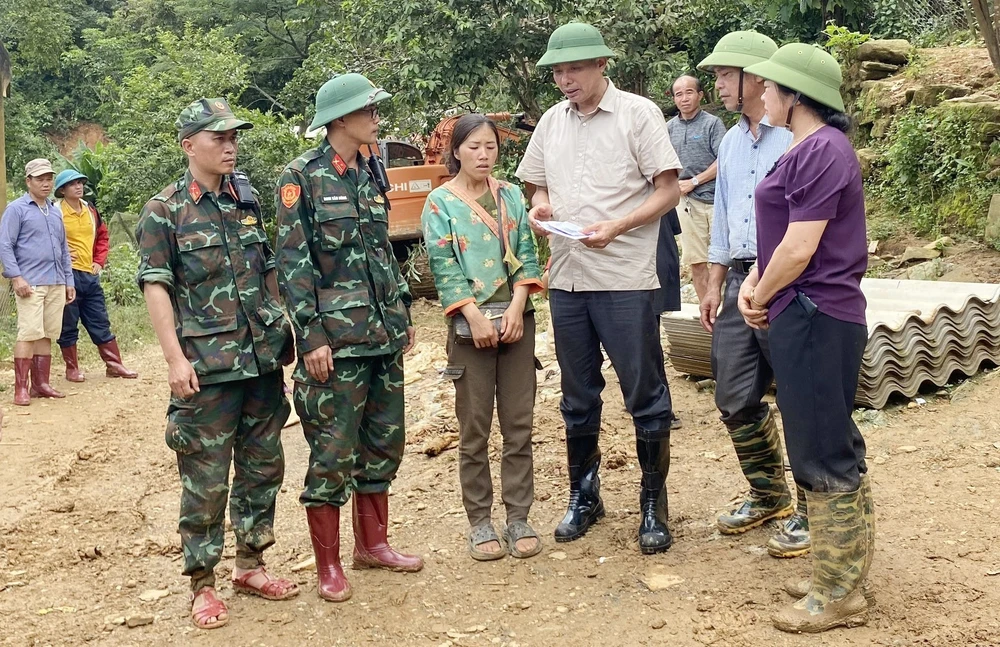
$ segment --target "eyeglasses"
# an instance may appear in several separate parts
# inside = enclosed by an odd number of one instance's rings
[[[371,106],[360,109],[356,112],[361,113],[368,113],[371,119],[374,120],[378,119],[379,115],[378,106]]]

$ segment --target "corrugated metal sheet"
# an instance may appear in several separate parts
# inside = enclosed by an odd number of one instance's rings
[[[984,362],[1000,363],[1000,285],[875,279],[863,279],[862,287],[867,299],[868,340],[860,374],[856,404],[873,408],[883,408],[893,392],[908,397],[916,395],[925,381],[943,387],[955,372],[971,375],[977,372]],[[669,345],[668,356],[676,371],[697,376],[712,375],[710,360],[711,336],[700,327],[698,306],[685,304],[681,312],[664,315],[663,322]]]

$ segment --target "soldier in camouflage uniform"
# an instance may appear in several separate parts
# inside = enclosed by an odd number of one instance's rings
[[[388,237],[388,202],[373,181],[359,148],[377,141],[379,119],[376,104],[391,96],[357,73],[333,77],[318,92],[312,129],[327,126],[325,140],[287,165],[277,186],[277,264],[282,292],[294,327],[299,360],[294,373],[294,403],[312,454],[300,500],[305,507],[319,576],[319,596],[330,601],[348,600],[352,591],[340,564],[340,509],[354,492],[353,521],[355,540],[353,567],[415,572],[423,567],[420,558],[394,552],[387,543],[388,489],[398,469],[404,447],[403,355],[413,344],[414,330],[409,320],[410,291],[402,277]]]
[[[167,413],[166,444],[176,452],[182,485],[179,528],[184,556],[184,574],[191,578],[193,622],[200,628],[215,628],[228,623],[228,610],[215,594],[214,568],[223,552],[226,498],[237,544],[233,589],[278,601],[298,594],[296,584],[267,574],[261,553],[274,543],[273,528],[276,495],[283,481],[284,464],[280,432],[291,411],[283,392],[282,367],[294,358],[291,331],[278,302],[273,253],[268,245],[256,202],[238,201],[232,178],[237,149],[237,131],[253,127],[250,123],[236,119],[224,99],[200,99],[186,108],[177,119],[178,139],[189,160],[188,172],[144,205],[136,231],[141,257],[138,278],[167,364],[172,395]],[[236,464],[231,498],[228,479],[231,461]]]

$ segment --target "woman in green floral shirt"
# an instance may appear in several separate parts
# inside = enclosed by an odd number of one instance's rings
[[[499,136],[495,124],[482,114],[467,114],[455,122],[447,165],[455,178],[430,193],[421,218],[432,271],[444,311],[449,320],[447,377],[453,380],[456,388],[456,413],[460,429],[460,478],[464,504],[471,527],[468,544],[472,558],[482,561],[502,558],[508,552],[516,557],[531,557],[541,551],[540,538],[526,521],[533,498],[533,469],[531,439],[535,386],[534,345],[535,323],[529,294],[543,290],[535,250],[520,188],[491,177],[498,156]],[[502,543],[491,521],[493,494],[488,451],[488,442],[495,403],[503,440],[501,467],[502,498],[508,514]],[[472,343],[456,338],[456,316],[467,320]],[[498,312],[499,326],[482,311]]]

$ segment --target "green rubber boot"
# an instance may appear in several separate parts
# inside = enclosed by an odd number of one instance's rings
[[[860,586],[870,567],[874,541],[865,512],[870,510],[870,490],[863,486],[852,492],[806,492],[812,538],[812,575],[809,592],[801,599],[778,612],[773,619],[774,626],[780,630],[793,633],[819,633],[838,626],[853,627],[867,623],[868,605]]]
[[[809,524],[807,512],[807,505],[804,490],[800,487],[796,487],[796,508],[794,514],[785,522],[780,531],[769,539],[767,546],[768,553],[773,557],[782,558],[792,558],[808,554],[811,546],[810,541]]]
[[[791,495],[785,481],[780,434],[770,409],[765,418],[756,424],[746,425],[730,431],[735,450],[740,462],[740,467],[750,484],[750,492],[746,499],[731,511],[718,516],[717,527],[721,533],[729,535],[740,534],[759,526],[771,519],[783,519],[792,515]]]
[[[875,530],[873,502],[870,477],[866,474],[861,476],[861,486],[865,501],[864,514],[866,526],[866,539],[869,543],[870,548],[866,554],[866,563],[863,569],[865,577],[861,581],[859,587],[870,610],[876,605],[875,593],[867,576],[874,553],[874,542]],[[794,577],[786,580],[783,584],[783,590],[788,594],[798,600],[808,595],[811,584],[811,578],[800,578]],[[801,488],[798,492],[804,492]]]

